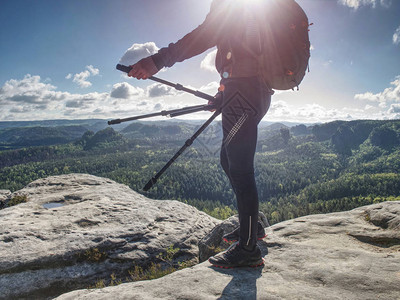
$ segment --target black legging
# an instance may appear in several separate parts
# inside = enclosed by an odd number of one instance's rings
[[[251,77],[249,78],[234,78],[222,79],[221,84],[224,88],[223,96],[222,111],[223,140],[220,154],[221,164],[229,179],[236,196],[240,225],[240,237],[239,242],[242,246],[251,248],[254,247],[257,241],[257,228],[259,204],[256,184],[254,174],[254,158],[257,140],[257,128],[259,123],[268,110],[271,102],[271,93],[259,77]]]

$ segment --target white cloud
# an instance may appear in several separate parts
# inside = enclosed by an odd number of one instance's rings
[[[141,95],[145,94],[144,93],[143,89],[134,87],[128,83],[124,82],[120,83],[118,83],[113,85],[110,95],[111,97],[116,98],[125,99],[129,99],[135,96]]]
[[[165,109],[175,109],[192,105],[205,104],[202,100],[182,92],[176,91],[171,88],[157,84],[153,84],[143,89],[133,86],[126,82],[117,83],[110,87],[110,91],[105,93],[72,93],[60,91],[47,80],[43,80],[38,76],[33,76],[28,74],[23,79],[17,80],[13,79],[0,86],[0,119],[5,120],[61,119],[66,118],[118,118],[144,114]],[[366,102],[363,109],[349,108],[328,108],[316,103],[300,106],[296,103],[291,104],[278,97],[274,96],[270,109],[264,120],[275,121],[288,121],[308,123],[321,122],[326,122],[334,120],[371,119],[387,119],[400,118],[400,75],[388,87],[380,93],[374,94],[370,92],[356,95],[355,98]],[[203,86],[199,90],[211,95],[217,91],[218,82],[212,82]],[[204,119],[210,117],[207,111],[181,117],[190,119],[197,118]]]
[[[68,92],[57,91],[56,87],[48,83],[43,82],[39,76],[32,76],[28,74],[21,80],[12,79],[6,82],[0,89],[0,119],[7,120],[31,120],[40,119],[63,118],[67,116],[78,118],[82,116],[89,117],[93,117],[93,112],[98,108],[107,107],[106,112],[112,112],[115,108],[111,104],[111,98],[109,93],[100,93],[72,94]],[[122,105],[117,105],[115,109],[122,108]],[[104,115],[95,115],[100,117],[105,116]]]
[[[213,81],[204,86],[200,87],[199,91],[200,91],[207,94],[214,96],[218,91],[218,89],[220,86],[219,82]]]
[[[207,54],[203,60],[201,62],[200,67],[205,70],[215,72],[216,70],[215,65],[215,61],[216,57],[217,49],[215,49]]]
[[[89,65],[85,67],[90,71],[91,75],[98,75],[99,73],[99,69],[95,68],[91,65]]]
[[[394,34],[393,35],[393,44],[398,45],[400,45],[400,25],[396,30]]]
[[[391,105],[391,104],[398,103],[400,102],[400,75],[395,78],[395,80],[390,83],[391,86],[387,88],[382,92],[375,94],[368,92],[361,94],[357,94],[353,97],[358,100],[373,102],[377,103],[380,107],[385,108]]]
[[[271,106],[264,119],[267,121],[274,121],[279,122],[283,120],[291,122],[313,123],[326,122],[337,120],[375,119],[398,119],[400,116],[400,104],[393,104],[388,108],[383,109],[376,106],[366,105],[364,109],[347,107],[344,107],[340,109],[334,108],[328,108],[316,103],[308,104],[301,106],[290,104],[283,100],[279,100],[275,101],[272,101]]]
[[[156,83],[147,87],[147,96],[151,98],[165,96],[172,96],[177,95],[177,91],[173,88],[162,84]]]
[[[339,109],[328,109],[324,107],[319,104],[314,103],[305,105],[300,107],[288,104],[287,102],[282,100],[272,101],[271,106],[264,120],[279,121],[283,120],[288,121],[310,123],[322,122],[326,122],[339,119],[344,120],[350,120],[354,118],[352,114],[349,113],[350,109],[337,110]]]
[[[184,93],[173,90],[172,88],[153,85],[144,89],[133,86],[125,82],[117,83],[110,87],[110,92],[102,93],[73,93],[58,91],[57,87],[44,80],[39,76],[26,75],[23,79],[17,80],[13,79],[8,81],[2,86],[0,86],[0,120],[34,120],[57,119],[71,118],[75,119],[84,118],[118,118],[149,113],[162,109],[175,109],[202,102],[195,97],[188,96]],[[200,114],[192,114],[187,118],[199,118]],[[167,97],[154,97],[157,95]]]
[[[151,55],[157,53],[159,49],[154,42],[149,42],[142,44],[138,44],[136,43],[132,45],[129,49],[127,49],[123,56],[121,58],[119,62],[121,64],[129,66],[135,63],[141,59]]]
[[[86,88],[91,86],[93,84],[87,80],[90,76],[94,76],[99,74],[99,69],[95,68],[91,65],[87,65],[89,66],[86,66],[86,70],[82,72],[75,74],[76,75],[69,74],[64,78],[69,79],[71,79],[73,76],[73,82],[77,83],[81,88]]]
[[[389,113],[395,114],[399,114],[400,112],[400,104],[391,104],[390,108],[389,109]]]
[[[194,97],[189,97],[184,93],[176,91],[169,87],[165,87],[158,84],[154,84],[144,89],[133,86],[125,82],[117,83],[110,87],[110,92],[100,93],[95,92],[81,94],[58,91],[56,86],[52,85],[38,76],[32,76],[28,74],[22,80],[10,80],[0,87],[0,120],[41,120],[45,119],[82,118],[116,118],[153,112],[159,108],[166,109],[174,109],[198,103],[192,101],[199,100]]]
[[[0,102],[7,104],[12,104],[16,105],[21,104],[46,104],[52,101],[56,100],[57,101],[65,99],[65,93],[55,92],[56,87],[48,83],[41,82],[40,76],[32,76],[28,73],[22,80],[18,80],[12,79],[6,82],[0,90]]]
[[[387,8],[389,8],[391,5],[392,1],[390,0],[338,0],[339,3],[343,5],[347,6],[356,10],[357,9],[362,6],[372,6],[372,8],[375,8],[379,3],[382,7]]]

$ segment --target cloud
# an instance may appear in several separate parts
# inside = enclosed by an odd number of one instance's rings
[[[307,104],[302,106],[294,105],[290,104],[283,100],[279,100],[275,101],[272,101],[271,106],[264,120],[281,122],[282,120],[296,122],[311,123],[328,122],[336,120],[374,119],[398,119],[400,116],[400,104],[393,104],[387,109],[383,109],[379,107],[368,105],[363,109],[358,108],[344,107],[340,109],[332,108],[328,108],[316,103]]]
[[[202,104],[205,102],[195,97],[175,90],[169,87],[157,84],[153,84],[143,89],[133,86],[126,82],[115,83],[107,93],[72,93],[60,91],[47,80],[43,80],[38,76],[27,75],[19,80],[11,79],[0,87],[0,120],[29,120],[75,118],[118,118],[144,114],[165,109],[174,109],[192,105]],[[400,75],[391,82],[389,87],[378,93],[367,92],[353,96],[358,100],[367,102],[357,104],[364,109],[348,108],[344,107],[339,109],[325,107],[320,104],[313,103],[301,106],[297,103],[289,103],[275,96],[270,109],[265,119],[271,121],[288,121],[308,123],[325,122],[334,120],[373,119],[389,119],[400,118]],[[218,87],[218,82],[211,82],[198,89],[213,96]],[[183,118],[195,119],[193,118],[204,119],[210,117],[208,112],[191,114]]]
[[[108,93],[103,93],[73,94],[66,92],[57,91],[55,86],[42,81],[40,76],[32,76],[28,74],[21,80],[12,79],[6,82],[0,89],[0,118],[5,120],[20,119],[24,119],[28,120],[37,119],[60,118],[67,112],[75,112],[80,110],[90,116],[90,112],[102,103],[106,102],[110,98]]]
[[[57,101],[61,100],[65,98],[65,94],[55,91],[56,87],[48,83],[41,82],[40,76],[32,76],[28,73],[22,80],[18,80],[12,79],[6,82],[0,90],[0,101],[4,103],[13,104],[44,104],[48,103],[53,100]]]
[[[393,35],[393,44],[398,45],[400,45],[400,25],[396,30],[394,34]]]
[[[400,104],[392,104],[389,109],[389,113],[395,114],[399,114],[400,112]]]
[[[89,70],[89,71],[91,74],[92,75],[98,75],[99,73],[99,69],[95,68],[91,65],[89,65],[85,67]]]
[[[57,119],[71,118],[75,119],[84,118],[118,118],[149,113],[163,109],[174,109],[182,107],[186,105],[197,104],[191,102],[193,97],[187,97],[185,93],[175,91],[171,88],[153,84],[144,89],[132,86],[126,82],[117,83],[110,87],[110,92],[99,93],[95,92],[91,93],[72,93],[60,91],[47,80],[42,80],[40,76],[32,76],[28,74],[23,78],[18,80],[12,79],[8,81],[2,86],[0,86],[0,120],[34,120]],[[171,96],[175,96],[162,98],[158,96]],[[198,117],[191,114],[189,118]]]
[[[157,83],[156,83],[147,87],[147,96],[151,98],[165,96],[173,96],[177,95],[177,92],[171,87]]]
[[[82,72],[72,75],[71,73],[69,74],[64,78],[69,79],[73,78],[73,82],[77,83],[81,88],[86,88],[91,86],[93,84],[87,80],[90,76],[94,76],[99,74],[99,69],[95,68],[91,65],[87,65],[89,66],[86,66],[86,70]]]
[[[160,103],[158,103],[154,105],[154,110],[162,110],[163,108],[162,104]]]
[[[357,100],[366,101],[376,103],[380,106],[379,107],[385,108],[391,105],[392,104],[400,102],[400,75],[395,78],[395,80],[390,83],[391,86],[385,89],[382,92],[375,94],[368,92],[361,94],[357,94],[353,97]]]
[[[124,82],[120,83],[118,83],[113,85],[110,95],[111,97],[115,98],[124,99],[128,99],[134,96],[140,95],[144,94],[144,93],[143,89],[133,87],[133,86],[128,83]]]
[[[148,42],[143,44],[139,44],[135,43],[128,49],[126,51],[119,61],[120,64],[127,65],[131,65],[135,63],[141,59],[151,55],[157,53],[159,49],[154,42]]]
[[[356,10],[360,7],[365,6],[372,6],[372,8],[375,8],[379,3],[382,7],[387,8],[389,8],[391,5],[392,1],[390,0],[338,0],[339,3],[343,5],[347,6]]]
[[[217,49],[215,49],[207,54],[203,60],[201,62],[200,67],[205,70],[215,72],[216,70],[215,65],[215,61],[216,57]]]
[[[220,87],[220,83],[215,81],[211,82],[206,85],[200,87],[199,91],[210,95],[213,96],[218,92],[218,88]]]
[[[288,104],[287,102],[282,100],[272,101],[271,106],[266,116],[266,120],[277,121],[283,121],[281,120],[296,122],[313,123],[322,122],[326,122],[339,119],[344,120],[349,120],[353,119],[357,112],[349,109],[337,110],[339,109],[329,109],[319,104],[314,103],[305,105],[300,107]],[[353,114],[349,114],[350,110]]]

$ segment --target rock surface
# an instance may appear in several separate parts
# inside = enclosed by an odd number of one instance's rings
[[[118,286],[94,290],[80,290],[65,294],[56,299],[62,300],[83,299],[252,299],[399,299],[400,295],[400,202],[386,202],[349,211],[324,215],[312,215],[276,224],[267,229],[268,237],[260,243],[265,260],[264,268],[252,269],[248,268],[228,270],[212,268],[208,261],[155,280],[122,284]]]
[[[71,290],[92,286],[97,280],[110,278],[111,273],[121,276],[136,265],[146,266],[150,261],[157,261],[156,256],[171,245],[181,249],[177,254],[176,260],[196,260],[198,255],[198,241],[208,233],[219,221],[192,207],[177,201],[150,200],[125,186],[103,178],[82,174],[71,174],[38,180],[12,195],[26,195],[29,202],[0,210],[0,298],[6,299],[15,298],[44,298],[48,296],[56,296]]]

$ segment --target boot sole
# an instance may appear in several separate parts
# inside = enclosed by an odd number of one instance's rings
[[[211,264],[213,268],[214,267],[225,269],[241,268],[252,267],[250,268],[255,268],[259,267],[264,266],[264,258],[261,258],[261,261],[255,262],[254,264],[244,265],[234,265],[228,266],[213,264],[209,261],[210,265]]]

